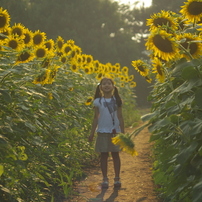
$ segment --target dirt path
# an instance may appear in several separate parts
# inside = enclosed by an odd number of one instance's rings
[[[100,184],[102,177],[101,172],[99,167],[93,170],[89,171],[87,178],[83,181],[79,183],[77,187],[78,195],[68,202],[130,202],[158,202],[155,192],[155,187],[152,180],[152,171],[151,146],[149,142],[150,134],[146,128],[134,139],[139,156],[135,157],[123,152],[120,153],[121,161],[121,174],[122,188],[118,190],[114,190],[113,185],[114,172],[112,159],[110,157],[108,164],[109,182],[110,184],[108,189],[104,190],[101,189]],[[127,132],[133,131],[133,129],[128,129]]]

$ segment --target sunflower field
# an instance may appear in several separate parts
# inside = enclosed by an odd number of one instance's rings
[[[128,66],[121,67],[119,63],[113,64],[109,63],[103,64],[89,55],[83,54],[81,48],[77,46],[73,40],[65,40],[59,35],[56,40],[46,38],[46,33],[39,30],[33,32],[19,23],[10,26],[10,16],[7,10],[1,7],[0,12],[0,100],[0,195],[1,201],[16,202],[14,201],[24,202],[61,201],[69,196],[72,191],[74,181],[80,179],[84,174],[83,169],[92,165],[98,157],[94,150],[94,145],[87,142],[91,125],[93,112],[92,107],[93,96],[97,85],[102,77],[109,77],[114,79],[115,83],[119,90],[124,102],[124,107],[123,111],[125,119],[126,125],[131,125],[135,122],[139,121],[139,116],[136,107],[134,89],[136,83],[132,74],[130,76]]]
[[[149,27],[150,33],[145,44],[150,56],[150,63],[140,60],[132,61],[132,64],[148,81],[155,80],[152,91],[148,99],[152,102],[151,113],[142,116],[142,121],[149,121],[149,129],[152,134],[150,139],[154,144],[153,148],[154,162],[153,173],[154,181],[157,185],[160,197],[166,202],[200,202],[202,199],[202,0],[188,0],[181,6],[179,14],[169,11],[162,10],[158,13],[153,14],[146,22]]]

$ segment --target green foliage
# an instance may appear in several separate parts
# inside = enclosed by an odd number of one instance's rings
[[[151,113],[143,117],[143,121],[148,120],[151,124],[149,129],[152,133],[151,140],[155,142],[154,147],[154,157],[156,160],[154,164],[154,182],[159,185],[160,192],[165,201],[172,202],[176,201],[199,202],[201,198],[202,162],[201,154],[202,142],[201,134],[202,128],[202,107],[201,103],[202,95],[201,91],[202,85],[202,60],[192,60],[188,62],[183,59],[173,66],[173,68],[168,69],[169,75],[165,83],[156,83],[154,88],[149,98],[153,102],[152,111]]]

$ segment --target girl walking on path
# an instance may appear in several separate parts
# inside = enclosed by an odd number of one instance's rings
[[[102,188],[108,188],[109,184],[107,174],[107,170],[109,153],[110,151],[112,156],[113,162],[115,175],[114,182],[114,187],[121,187],[120,176],[120,169],[121,163],[119,154],[120,150],[119,146],[114,145],[111,141],[111,138],[115,136],[117,132],[118,133],[124,133],[124,122],[122,114],[122,101],[119,95],[118,90],[114,85],[113,79],[108,78],[103,78],[100,82],[96,89],[94,97],[94,115],[91,132],[89,138],[89,142],[92,142],[96,130],[97,128],[97,135],[95,147],[95,151],[101,153],[100,164],[103,177]]]

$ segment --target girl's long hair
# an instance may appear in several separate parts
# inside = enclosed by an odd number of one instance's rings
[[[103,78],[102,78],[100,82],[100,84],[98,84],[95,92],[94,99],[95,100],[97,98],[102,98],[102,93],[100,89],[100,86],[103,80],[107,79],[107,80],[111,81],[112,85],[113,83],[114,89],[113,96],[115,97],[116,101],[118,107],[121,107],[122,105],[122,101],[117,88],[118,87],[114,86],[114,81],[110,78],[105,78],[107,77]]]

